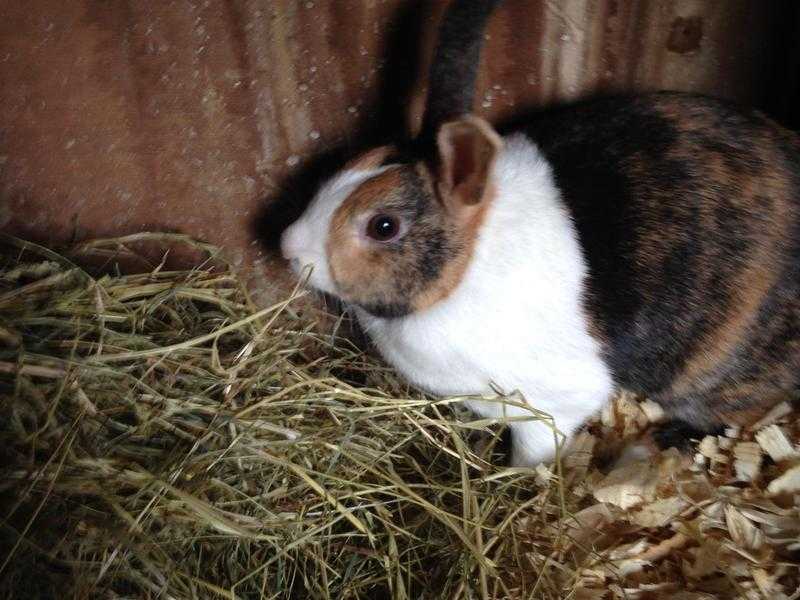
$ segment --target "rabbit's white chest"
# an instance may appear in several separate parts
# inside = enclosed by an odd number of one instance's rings
[[[564,328],[543,318],[536,324],[530,312],[519,319],[514,318],[519,307],[511,305],[494,311],[483,321],[455,320],[439,315],[417,316],[394,321],[366,319],[365,327],[383,356],[407,379],[415,385],[435,395],[475,395],[492,394],[494,388],[506,393],[518,391],[523,393],[529,404],[550,414],[561,412],[561,408],[569,405],[584,418],[596,410],[609,395],[612,387],[610,374],[600,357],[597,343],[584,332]],[[472,409],[485,416],[497,416],[500,410],[496,404],[471,402]]]
[[[496,380],[497,373],[491,375],[493,361],[486,355],[481,359],[470,348],[471,344],[466,337],[467,332],[450,328],[444,323],[431,323],[427,319],[408,318],[397,321],[375,321],[362,316],[361,320],[380,352],[404,377],[417,386],[436,395],[482,394],[490,392],[490,383]],[[487,349],[491,354],[495,349]]]

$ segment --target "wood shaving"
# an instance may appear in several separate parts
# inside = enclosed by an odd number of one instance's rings
[[[761,448],[776,462],[780,462],[790,460],[794,460],[800,458],[800,451],[792,445],[783,429],[779,426],[775,424],[771,424],[758,431],[755,435],[757,441]]]
[[[739,442],[734,447],[734,455],[735,459],[734,464],[737,480],[751,482],[759,475],[761,466],[762,454],[759,444],[752,442]]]
[[[758,550],[764,545],[764,536],[760,529],[751,521],[744,516],[736,507],[728,505],[725,509],[725,519],[728,530],[734,543],[745,549],[752,550]]]
[[[768,495],[773,496],[781,494],[791,493],[800,491],[800,465],[796,465],[779,477],[768,484],[767,491]]]

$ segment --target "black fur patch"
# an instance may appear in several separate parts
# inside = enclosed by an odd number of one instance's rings
[[[453,250],[445,230],[441,208],[433,203],[433,199],[426,191],[420,176],[410,170],[406,174],[406,180],[404,201],[408,205],[403,209],[412,215],[412,229],[399,241],[402,258],[398,260],[398,266],[402,268],[402,276],[413,284],[407,287],[409,292],[415,292],[428,283],[438,278],[446,261],[452,256]]]
[[[411,314],[412,310],[408,304],[400,303],[377,303],[360,304],[359,306],[368,313],[376,317],[389,319],[403,317]]]
[[[652,437],[659,449],[664,450],[674,447],[680,451],[684,452],[690,449],[694,442],[702,440],[707,435],[718,435],[722,433],[723,429],[719,427],[704,431],[696,428],[686,421],[678,420],[671,420],[655,427],[652,432]]]
[[[420,138],[426,142],[432,142],[439,126],[446,121],[472,112],[474,101],[475,83],[480,62],[480,53],[484,37],[484,29],[495,7],[499,4],[500,0],[454,0],[448,8],[439,29],[438,42],[428,80],[429,92]]]

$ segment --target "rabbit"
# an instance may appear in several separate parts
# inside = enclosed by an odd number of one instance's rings
[[[671,421],[667,431],[687,436],[750,421],[776,401],[800,389],[800,138],[762,115],[707,97],[671,92],[595,100],[543,113],[501,134],[471,111],[483,30],[497,2],[455,0],[444,17],[431,74],[426,110],[420,135],[360,154],[321,187],[304,213],[281,236],[282,253],[296,272],[311,264],[310,285],[347,304],[379,352],[411,383],[434,395],[471,395],[470,409],[484,417],[509,419],[512,466],[529,466],[554,457],[553,426],[530,417],[528,409],[479,399],[494,390],[519,391],[529,405],[552,416],[556,428],[568,438],[620,388],[645,395],[661,405]]]

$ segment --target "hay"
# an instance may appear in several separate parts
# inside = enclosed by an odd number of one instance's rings
[[[140,236],[87,244],[65,255],[7,238],[0,262],[0,460],[0,591],[5,598],[660,598],[799,598],[800,521],[800,427],[796,413],[783,406],[755,429],[704,440],[693,458],[666,451],[655,461],[630,460],[610,472],[599,468],[660,414],[656,406],[622,395],[553,467],[503,469],[502,424],[471,420],[459,398],[434,401],[409,389],[385,366],[338,335],[319,334],[314,322],[326,317],[291,300],[256,309],[237,275],[216,259],[190,271],[167,271],[162,264],[143,274],[94,276],[75,265],[90,255],[107,259],[131,254],[130,244],[151,238]]]

